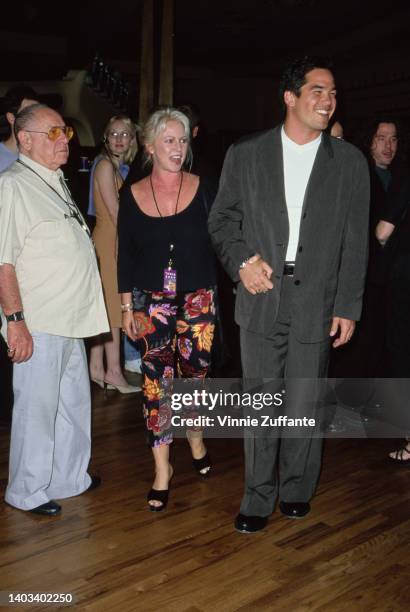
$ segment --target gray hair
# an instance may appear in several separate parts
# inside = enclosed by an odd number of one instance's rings
[[[152,145],[160,133],[165,130],[166,126],[169,121],[176,121],[182,124],[188,143],[190,143],[190,123],[188,117],[180,111],[172,107],[164,107],[152,113],[146,122],[142,130],[141,140],[144,147],[144,155],[145,159],[144,164],[152,164],[152,161],[146,150],[146,145]],[[191,147],[189,146],[185,163],[188,167],[192,162],[192,154]]]
[[[43,109],[54,110],[44,104],[40,103],[35,103],[24,108],[15,116],[15,120],[13,128],[17,143],[19,143],[17,136],[19,132],[25,130],[32,122],[35,119],[38,112]]]

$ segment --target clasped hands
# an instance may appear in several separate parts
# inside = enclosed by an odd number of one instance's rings
[[[273,288],[273,282],[270,280],[273,272],[272,268],[263,260],[259,254],[254,254],[247,262],[244,268],[240,269],[239,274],[240,279],[246,289],[253,295],[261,293],[265,293]]]
[[[256,254],[249,259],[245,267],[239,270],[239,275],[240,279],[246,289],[253,295],[261,293],[265,293],[273,288],[273,284],[271,278],[273,271],[271,267],[263,260],[259,254]],[[355,328],[355,321],[340,317],[333,317],[329,336],[333,338],[338,335],[332,344],[334,348],[341,346],[349,342],[353,335]]]

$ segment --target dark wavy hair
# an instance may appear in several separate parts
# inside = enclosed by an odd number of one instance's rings
[[[279,97],[282,108],[285,109],[284,96],[285,91],[292,91],[298,98],[300,95],[302,86],[306,83],[306,75],[312,70],[316,68],[326,69],[333,73],[334,69],[332,61],[328,57],[310,56],[307,55],[300,58],[293,59],[286,65],[281,77],[279,87]]]

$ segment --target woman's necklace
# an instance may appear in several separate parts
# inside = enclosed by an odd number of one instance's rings
[[[152,181],[152,175],[149,175],[150,184],[153,198],[159,215],[162,219],[164,215],[162,215],[157,202]],[[175,216],[177,213],[178,206],[183,180],[183,173],[181,170],[180,175],[181,175],[180,179],[180,183],[177,197],[174,214]]]
[[[173,266],[174,241],[173,241],[172,236],[169,243],[169,257],[168,266],[164,269],[163,282],[163,293],[172,298],[176,296],[177,280],[177,270]],[[161,214],[155,194],[151,174],[149,177],[152,194],[159,215],[163,220],[164,216]],[[181,175],[179,188],[173,217],[177,214],[179,200],[181,192],[183,180],[183,173],[181,170]]]

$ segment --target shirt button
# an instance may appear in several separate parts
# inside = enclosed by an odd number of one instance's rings
[[[301,281],[299,280],[295,280],[294,283],[296,286],[300,285]]]

